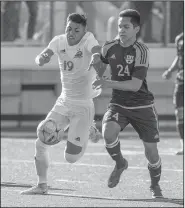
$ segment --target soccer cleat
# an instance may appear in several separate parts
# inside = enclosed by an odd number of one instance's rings
[[[125,163],[123,167],[118,169],[116,164],[115,167],[108,180],[108,186],[109,188],[113,188],[119,183],[121,175],[125,169],[126,170],[128,167],[128,162],[125,158],[124,160],[125,162],[123,163]]]
[[[159,185],[155,185],[157,186],[150,186],[150,190],[152,194],[152,198],[163,198],[162,191]]]
[[[23,195],[43,195],[48,193],[48,188],[47,184],[43,183],[44,184],[38,184],[38,185],[26,190],[20,193]]]
[[[102,137],[101,133],[99,131],[96,127],[96,123],[94,121],[90,129],[89,139],[94,143],[97,143]]]

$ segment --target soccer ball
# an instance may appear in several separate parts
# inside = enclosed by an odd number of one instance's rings
[[[39,124],[40,128],[38,127],[37,133],[40,140],[45,144],[50,145],[54,145],[58,143],[62,140],[63,132],[63,131],[57,129],[57,124],[54,120],[50,119],[48,120],[44,120],[46,121],[41,122],[41,127]]]

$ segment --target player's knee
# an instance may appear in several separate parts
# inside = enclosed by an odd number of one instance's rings
[[[35,143],[35,158],[39,159],[39,158],[43,156],[41,155],[44,155],[47,150],[47,147],[49,147],[45,144],[38,138]]]
[[[35,148],[38,149],[42,149],[47,148],[47,145],[42,142],[38,137],[37,140],[35,142]]]
[[[38,137],[41,142],[42,140],[41,136],[42,138],[43,136],[43,132],[46,121],[47,120],[42,120],[44,121],[41,121],[37,127],[37,137]]]
[[[82,155],[81,154],[75,155],[69,154],[65,152],[65,158],[68,163],[74,163],[78,161],[81,157]]]
[[[83,148],[80,146],[78,146],[68,141],[67,140],[67,145],[65,151],[64,156],[67,162],[72,163],[74,163],[80,159],[83,154],[82,155],[83,151],[82,152]]]
[[[117,122],[109,121],[111,122],[104,123],[103,126],[102,131],[102,135],[106,142],[108,144],[112,143],[117,138],[119,133],[121,129],[119,125],[120,124],[115,123]]]
[[[37,127],[37,137],[38,135],[38,131],[41,131],[43,128],[43,124],[45,120],[44,120],[40,122]]]

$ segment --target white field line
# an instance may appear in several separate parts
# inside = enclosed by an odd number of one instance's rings
[[[125,155],[144,155],[144,150],[142,151],[137,151],[133,149],[142,149],[143,147],[138,145],[128,144],[123,144],[124,148],[131,148],[134,150],[122,150],[122,153]],[[1,139],[2,142],[8,142],[13,144],[14,143],[30,143],[35,144],[35,140],[31,140],[13,139]],[[170,148],[165,151],[163,150],[165,149],[160,150],[160,147],[159,150],[160,155],[175,155],[175,152],[178,150],[174,148]],[[105,152],[90,153],[86,152],[85,155],[88,156],[106,156],[109,154]],[[102,141],[98,143],[94,143],[90,142],[88,144],[89,147],[97,146],[95,147],[104,147],[104,143]],[[64,145],[61,143],[58,144],[54,146],[51,146],[52,149],[58,145]]]
[[[122,150],[121,152],[125,155],[144,155],[144,151],[140,151],[130,150],[132,151],[128,150]],[[83,155],[94,156],[106,156],[109,154],[105,152],[106,153],[101,153],[97,152],[99,153],[86,153]],[[175,150],[174,148],[174,152],[160,152],[160,148],[159,151],[160,155],[174,155],[175,154]]]
[[[35,144],[36,139],[34,140],[28,140],[17,138],[18,139],[13,138],[15,139],[9,138],[1,138],[1,142],[5,142],[6,144],[6,142],[13,143],[27,143],[25,144],[30,143]],[[97,143],[93,143],[90,141],[88,142],[88,146],[100,146],[104,147],[104,143],[102,139],[101,141],[100,141]],[[140,148],[143,146],[134,145],[133,147],[133,144],[124,144],[124,147]],[[55,145],[55,146],[51,146],[52,149],[54,147],[58,145],[63,145],[62,140],[61,143]]]
[[[79,181],[75,180],[61,179],[59,179],[55,180],[61,182],[74,183],[90,183],[87,181],[83,181],[77,180]]]
[[[72,164],[64,162],[52,162],[51,165],[55,165],[62,166],[60,165],[76,166],[81,166],[96,167],[109,168],[113,166],[109,165],[96,164],[80,163],[74,163]],[[3,166],[3,163],[32,163],[34,166],[34,161],[30,160],[23,160],[11,159],[1,158],[1,163]],[[163,171],[168,171],[181,172],[184,170],[182,169],[173,169],[163,168]],[[129,166],[129,169],[147,169],[147,167],[131,166]]]
[[[1,142],[8,142],[13,144],[14,143],[28,143],[35,144],[35,141],[37,140],[32,140],[18,139],[6,138],[1,138]],[[174,155],[177,150],[178,149],[173,148],[169,148],[165,151],[167,152],[163,151],[161,152],[159,147],[160,154],[165,155]],[[130,144],[125,144],[124,143],[123,148],[142,149],[143,149],[143,146],[141,145],[133,145],[132,143]],[[90,141],[89,140],[88,147],[94,146],[99,147],[104,147],[105,145],[103,141],[102,140],[97,143],[93,143]],[[144,151],[131,151],[123,150],[122,152],[125,154],[131,155],[144,154]],[[85,153],[85,155],[107,155],[107,153]],[[53,148],[60,145],[65,145],[62,142],[61,143],[54,145],[56,146],[52,146],[49,148]]]
[[[60,182],[75,183],[89,183],[88,181],[83,181],[77,180],[79,181],[75,180],[61,179],[57,179],[55,180]],[[173,181],[167,180],[160,180],[160,183],[168,183]],[[146,182],[150,182],[150,180],[141,180],[143,179],[137,181]],[[90,183],[94,183],[91,181]]]

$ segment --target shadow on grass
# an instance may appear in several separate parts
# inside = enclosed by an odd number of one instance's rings
[[[180,205],[184,205],[184,199],[170,198],[157,198],[155,199],[125,199],[125,201],[131,201],[146,202],[162,202],[176,204]]]
[[[157,202],[170,203],[179,205],[183,205],[184,204],[184,200],[182,199],[170,198],[166,198],[150,199],[127,199],[121,198],[105,197],[83,195],[70,194],[56,193],[49,193],[46,195],[61,196],[69,197],[80,198],[97,199],[105,200],[118,201],[128,201],[132,202],[130,201],[141,202]]]
[[[13,187],[26,188],[30,188],[34,186],[32,185],[20,183],[8,182],[1,182],[1,187]],[[51,190],[58,191],[56,190],[61,191],[76,191],[73,189],[66,189],[62,188],[64,189],[53,187],[48,186],[50,191]]]
[[[54,187],[51,187],[49,186],[49,193],[44,195],[60,196],[69,197],[79,198],[94,199],[106,200],[117,201],[128,201],[133,202],[131,201],[140,202],[157,202],[170,203],[178,205],[184,205],[184,201],[183,199],[171,198],[166,198],[148,199],[137,199],[119,198],[107,197],[101,196],[103,197],[88,195],[70,194],[51,192],[50,191],[77,191],[73,189],[62,189]],[[27,188],[31,188],[32,186],[32,185],[20,183],[6,182],[1,182],[1,187],[16,187]]]

